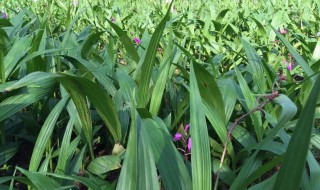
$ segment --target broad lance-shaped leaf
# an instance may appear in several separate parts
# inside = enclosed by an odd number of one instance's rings
[[[150,149],[152,150],[157,166],[160,175],[165,189],[188,190],[192,189],[192,182],[185,164],[180,154],[177,150],[172,141],[172,138],[167,129],[163,121],[159,118],[152,119],[148,118],[142,121],[143,126],[142,129],[142,133],[147,136],[149,136],[150,142]]]
[[[124,31],[118,26],[109,20],[107,20],[111,26],[115,31],[119,37],[120,40],[123,44],[125,48],[128,53],[136,63],[138,63],[140,59],[140,58],[136,49],[135,48],[134,43],[133,45],[132,39],[130,39],[125,31]]]
[[[248,112],[258,106],[256,99],[252,93],[245,79],[242,75],[241,73],[238,69],[236,65],[235,64],[235,69],[237,77],[241,91],[238,96],[241,102],[246,109],[247,113]],[[262,125],[262,121],[260,113],[256,112],[252,113],[254,114],[250,114],[251,119],[252,117],[254,127],[257,137],[258,141],[262,140],[262,132],[263,128],[261,127]],[[242,98],[240,97],[243,96],[244,100],[244,102]]]
[[[74,103],[80,118],[82,127],[83,133],[89,146],[90,153],[93,160],[94,156],[93,151],[92,132],[92,125],[90,112],[88,103],[85,95],[85,91],[82,87],[82,84],[78,82],[80,81],[73,80],[70,78],[64,77],[62,77],[58,79],[64,87],[72,99]]]
[[[212,189],[211,168],[210,148],[209,144],[209,140],[205,115],[203,107],[195,73],[194,64],[191,64],[190,77],[190,118],[191,140],[192,145],[191,152],[192,178],[193,186],[192,184],[193,189],[210,190]]]
[[[105,32],[95,32],[91,34],[86,40],[82,47],[81,51],[81,55],[83,59],[87,59],[91,51],[92,47],[92,46],[96,44],[100,38],[100,36]]]
[[[59,80],[65,78],[68,80],[73,80],[76,84],[81,84],[81,88],[82,90],[96,109],[98,113],[106,125],[110,132],[114,138],[115,141],[119,141],[121,138],[121,128],[120,124],[115,108],[114,104],[111,99],[102,88],[101,88],[95,83],[89,80],[85,79],[81,77],[72,76],[72,75],[61,74],[63,78],[59,77],[58,80],[61,81]]]
[[[89,80],[84,78],[66,74],[55,74],[40,72],[35,72],[28,75],[20,80],[16,83],[9,87],[4,90],[9,91],[26,86],[33,85],[40,81],[45,81],[49,80],[51,83],[55,80],[59,80],[62,84],[71,81],[80,88],[70,89],[76,91],[81,89],[80,95],[82,93],[87,96],[91,103],[96,107],[97,111],[106,125],[106,126],[110,131],[116,141],[121,140],[121,128],[119,120],[116,112],[115,107],[111,99],[101,87],[95,83]]]
[[[161,67],[159,76],[156,82],[154,89],[152,93],[150,104],[150,113],[154,115],[157,115],[158,111],[159,111],[165,87],[166,81],[167,81],[170,67],[170,63],[171,57],[172,48],[171,47],[167,47],[167,48],[164,55],[164,60]]]
[[[23,169],[19,167],[16,168],[21,171],[22,174],[26,175],[27,178],[31,181],[34,186],[38,189],[46,190],[57,189],[62,186],[58,183],[58,182],[42,173],[31,172]]]
[[[276,180],[274,187],[275,190],[287,189],[298,190],[300,186],[301,179],[305,165],[310,142],[312,129],[313,127],[315,111],[320,91],[320,75],[318,75],[310,94],[300,116],[295,128],[286,152],[284,160]]]
[[[131,104],[131,123],[129,135],[128,140],[128,144],[126,150],[126,152],[122,166],[116,189],[120,190],[124,189],[131,190],[137,189],[138,177],[138,168],[137,170],[138,164],[137,152],[138,148],[137,141],[138,136],[137,129],[137,114],[135,104]],[[133,103],[134,97],[133,99],[133,94],[131,94],[131,99]]]
[[[75,149],[74,150],[70,144],[71,140],[71,136],[73,131],[73,126],[75,122],[76,118],[76,114],[72,114],[74,115],[71,115],[65,131],[64,134],[60,148],[60,151],[58,159],[56,168],[55,173],[61,174],[65,174],[66,167],[68,163],[69,159],[70,161],[74,153]]]
[[[9,142],[11,143],[7,143],[0,145],[0,166],[4,165],[7,161],[11,159],[17,152],[19,148],[20,143],[16,142]]]
[[[20,94],[14,95],[7,98],[1,101],[0,106],[0,122],[16,113],[22,109],[39,100],[40,100],[45,97],[51,92],[54,87],[54,80],[48,78],[42,80],[36,81],[31,85],[24,88],[19,91]],[[13,85],[11,84],[3,91],[9,93],[8,91],[13,90],[10,86]],[[24,86],[19,86],[22,87]]]
[[[49,141],[55,126],[58,118],[62,110],[66,105],[67,102],[69,98],[68,97],[64,97],[63,99],[59,101],[59,102],[50,113],[46,119],[43,125],[39,134],[35,145],[33,151],[30,162],[29,169],[29,170],[34,172],[37,171],[39,166],[42,159],[42,157],[48,142]]]
[[[147,126],[142,126],[141,118],[136,111],[137,110],[132,110],[133,119],[136,115],[136,117],[132,122],[130,131],[128,144],[127,151],[119,179],[117,187],[118,190],[126,189],[130,190],[141,189],[145,189],[156,190],[160,189],[157,177],[157,172],[155,164],[154,156],[150,148],[150,139],[147,134],[143,134],[143,128]]]
[[[90,162],[87,169],[92,173],[97,175],[101,175],[113,170],[120,168],[121,165],[120,164],[121,158],[117,155],[105,155],[107,156],[102,156],[95,159]]]
[[[32,41],[32,36],[26,36],[22,37],[17,37],[15,40],[13,45],[10,50],[4,58],[5,75],[5,79],[6,79],[11,75],[13,70],[18,62],[25,54],[29,49]]]
[[[253,77],[254,84],[258,86],[259,90],[259,93],[264,93],[266,88],[265,77],[263,66],[261,60],[259,56],[256,52],[255,50],[250,43],[248,43],[245,39],[241,39],[241,42],[245,51],[246,55],[249,65],[250,71]]]
[[[138,107],[146,107],[149,97],[149,88],[154,60],[156,55],[158,45],[161,37],[166,25],[166,22],[170,20],[170,11],[173,1],[172,1],[165,16],[156,29],[150,40],[147,50],[144,57],[142,58],[144,59],[140,68],[135,72],[139,72],[140,78],[139,76],[138,82],[139,80],[138,93]]]
[[[226,120],[224,105],[223,99],[219,88],[213,76],[205,69],[199,64],[193,64],[193,66],[199,90],[203,104],[204,113],[212,125],[214,129],[220,138],[221,142],[225,142],[227,137]],[[232,145],[230,142],[228,145],[228,152],[233,156],[233,150]]]

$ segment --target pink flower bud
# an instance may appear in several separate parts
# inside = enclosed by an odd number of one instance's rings
[[[140,45],[141,44],[141,40],[140,39],[135,37],[133,40],[134,40],[137,45]]]
[[[187,133],[189,129],[190,125],[188,124],[187,124],[184,129],[185,132]]]
[[[183,137],[182,136],[180,133],[176,133],[174,137],[174,141],[178,141],[179,140]]]
[[[188,139],[187,147],[189,152],[191,151],[191,138]]]
[[[290,72],[293,68],[293,65],[291,61],[288,65],[288,69]]]

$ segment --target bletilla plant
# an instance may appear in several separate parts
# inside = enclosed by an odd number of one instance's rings
[[[227,189],[232,190],[285,189],[320,190],[320,154],[319,108],[320,78],[319,6],[312,1],[259,1],[236,2],[230,1],[111,1],[93,0],[45,1],[9,0],[1,4],[0,37],[0,189],[61,189],[124,190],[155,189],[212,190]]]

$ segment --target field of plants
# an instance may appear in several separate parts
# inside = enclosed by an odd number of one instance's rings
[[[267,1],[257,0],[197,0],[193,1],[109,0],[7,0],[0,3],[0,189],[28,189],[51,190],[55,189],[128,190],[150,190],[154,189],[177,190],[240,190],[244,189],[255,190],[320,190],[320,75],[320,1],[306,0]]]

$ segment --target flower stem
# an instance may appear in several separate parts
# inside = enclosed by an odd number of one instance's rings
[[[246,117],[255,112],[260,110],[261,111],[266,104],[271,101],[278,96],[278,91],[274,91],[269,95],[264,97],[268,99],[267,100],[259,104],[258,106],[251,110],[247,113],[243,115],[235,121],[231,127],[230,127],[228,131],[226,140],[224,144],[224,147],[218,170],[215,184],[214,189],[215,190],[217,190],[220,174],[222,166],[227,150],[227,146],[231,137],[232,132],[236,125],[237,125]]]

